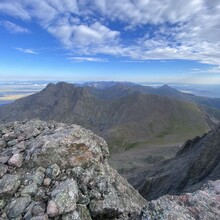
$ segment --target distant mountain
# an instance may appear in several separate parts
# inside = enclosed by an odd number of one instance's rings
[[[76,123],[90,129],[96,133],[107,139],[112,151],[129,149],[133,147],[156,144],[179,143],[189,138],[200,135],[210,129],[206,119],[206,114],[194,103],[188,102],[167,97],[158,94],[165,91],[170,94],[181,93],[167,86],[157,89],[126,83],[116,83],[105,88],[96,88],[92,86],[83,86],[79,87],[75,85],[66,83],[58,83],[56,84],[50,84],[40,92],[22,99],[18,100],[11,104],[0,108],[0,122],[6,122],[16,120],[30,119],[37,118],[44,120],[54,120],[70,124]],[[153,93],[154,90],[157,95],[147,93]]]
[[[138,189],[142,196],[150,200],[155,199],[163,195],[170,194],[177,194],[185,192],[192,192],[201,188],[201,186],[209,180],[215,180],[220,179],[220,126],[202,137],[197,137],[192,140],[187,141],[182,147],[173,159],[171,159],[160,164],[155,169],[150,172],[144,172],[130,179],[130,182]]]

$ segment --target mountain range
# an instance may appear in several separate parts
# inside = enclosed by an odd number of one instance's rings
[[[51,83],[44,89],[37,93],[21,99],[0,108],[0,122],[2,123],[11,121],[38,118],[44,120],[54,120],[68,124],[75,123],[83,126],[104,137],[108,143],[112,152],[125,150],[139,146],[158,144],[180,143],[195,136],[203,134],[216,124],[220,118],[220,99],[215,99],[199,97],[181,92],[166,85],[156,89],[151,87],[138,85],[126,82],[122,83],[115,82],[93,83],[77,85],[61,82],[56,84]]]

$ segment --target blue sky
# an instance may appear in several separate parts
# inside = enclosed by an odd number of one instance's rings
[[[143,82],[220,84],[220,0],[135,0],[61,0],[0,0],[0,80],[71,80],[75,81],[108,80]]]

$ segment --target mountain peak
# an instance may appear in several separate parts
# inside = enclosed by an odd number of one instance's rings
[[[167,84],[162,85],[164,86],[159,87],[159,89],[166,89],[179,91],[175,89]]]

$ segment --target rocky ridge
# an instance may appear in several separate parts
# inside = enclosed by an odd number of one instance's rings
[[[166,220],[206,220],[208,219],[215,220],[220,218],[220,180],[210,181],[204,185],[201,189],[191,193],[187,193],[177,196],[165,195],[156,200],[148,202],[142,198],[136,190],[112,168],[108,164],[107,158],[109,154],[107,145],[105,141],[91,132],[77,125],[67,125],[55,122],[45,122],[37,120],[16,122],[0,125],[0,220],[8,220],[6,219],[18,220],[22,219],[29,220],[45,220],[49,219],[78,220],[121,220],[153,220],[157,219]]]
[[[220,218],[220,180],[215,181],[211,181],[204,185],[201,190],[196,191],[193,193],[188,193],[177,196],[167,195],[160,198],[152,201],[148,203],[142,211],[142,215],[141,220],[201,220],[216,220]]]
[[[191,140],[188,140],[177,153],[175,157],[171,159],[161,163],[156,167],[152,170],[141,173],[134,177],[129,180],[138,190],[144,198],[149,200],[156,199],[164,195],[169,194],[173,195],[182,193],[187,192],[193,192],[200,189],[202,186],[210,180],[214,181],[220,179],[220,126],[215,129],[209,132],[201,137],[197,137]]]
[[[107,159],[109,153],[106,142],[91,132],[79,126],[75,125],[70,126],[55,122],[45,122],[34,120],[35,121],[15,122],[0,126],[0,219],[29,219],[33,220],[62,219],[66,220],[71,219],[79,220],[104,219],[137,219],[143,206],[145,201],[116,171],[108,166]]]

